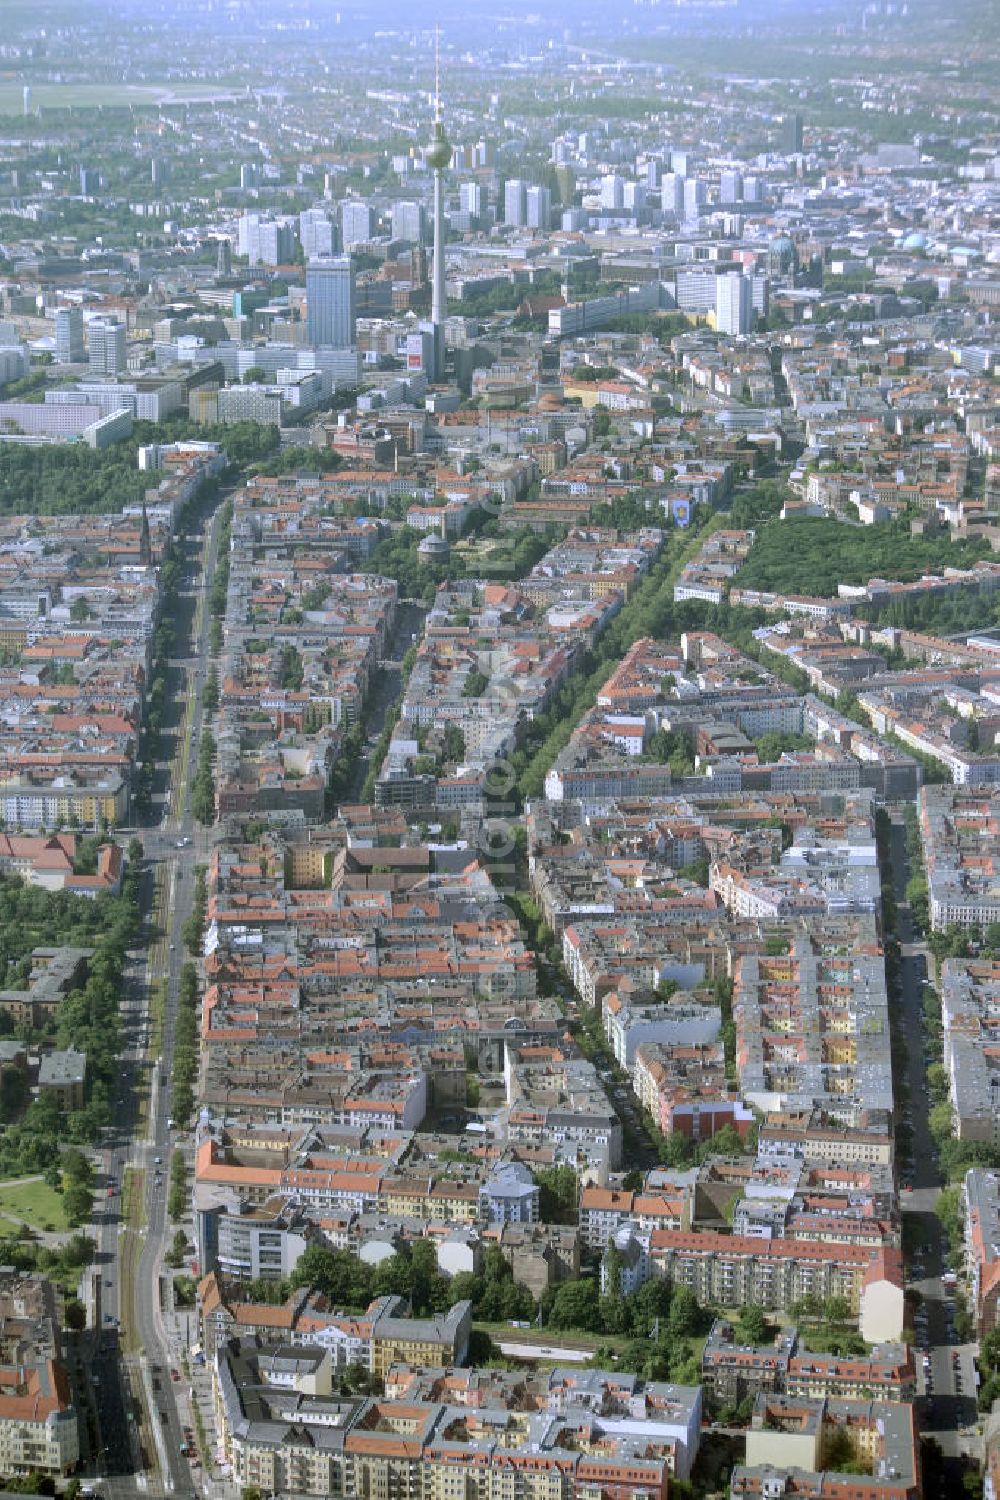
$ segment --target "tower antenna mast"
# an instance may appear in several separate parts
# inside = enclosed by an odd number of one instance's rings
[[[444,367],[444,324],[446,301],[444,251],[444,189],[443,174],[451,163],[452,150],[445,133],[441,115],[440,74],[440,28],[435,26],[435,86],[434,117],[431,140],[425,152],[425,160],[433,172],[433,259],[431,320],[433,340],[433,379],[441,379]]]

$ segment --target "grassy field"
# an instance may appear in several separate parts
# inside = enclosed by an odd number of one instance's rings
[[[140,1347],[135,1322],[135,1284],[143,1243],[137,1231],[144,1219],[145,1172],[138,1168],[126,1168],[123,1181],[122,1198],[122,1221],[118,1242],[120,1273],[119,1304],[122,1344],[126,1353],[136,1353]]]
[[[475,1328],[489,1334],[495,1343],[514,1342],[575,1349],[593,1354],[601,1347],[617,1354],[637,1341],[631,1337],[611,1334],[594,1334],[573,1330],[558,1330],[547,1327],[522,1329],[516,1328],[509,1323],[495,1323],[477,1320],[474,1324]],[[699,1359],[706,1342],[705,1337],[692,1337],[684,1340]]]
[[[119,108],[132,106],[151,107],[164,103],[235,97],[235,91],[220,85],[199,84],[158,85],[154,84],[51,84],[32,85],[32,106],[33,110]],[[22,83],[2,80],[0,84],[0,115],[19,116],[23,111]]]
[[[150,1061],[158,1057],[162,1050],[165,1015],[166,991],[166,979],[157,979],[150,986],[150,1008],[151,1018],[150,1041],[147,1056]],[[160,873],[162,866],[157,866],[156,874],[157,890],[157,901],[159,898]]]
[[[0,1212],[28,1225],[32,1228],[47,1231],[65,1231],[69,1227],[65,1215],[62,1196],[58,1194],[43,1181],[39,1181],[9,1186],[0,1182]]]

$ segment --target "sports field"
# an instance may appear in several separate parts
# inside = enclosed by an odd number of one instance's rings
[[[31,101],[32,110],[118,108],[131,106],[152,107],[167,103],[232,98],[237,91],[210,84],[75,84],[32,84]],[[23,110],[22,83],[3,78],[0,82],[0,116],[22,115]]]

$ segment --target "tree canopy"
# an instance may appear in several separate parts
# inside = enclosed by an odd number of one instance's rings
[[[821,517],[794,517],[764,526],[737,580],[741,588],[826,597],[836,596],[838,584],[863,584],[873,577],[910,582],[926,572],[937,572],[946,567],[967,567],[989,555],[989,544],[982,540],[953,540],[949,537],[911,537],[907,526],[898,522],[859,527]]]

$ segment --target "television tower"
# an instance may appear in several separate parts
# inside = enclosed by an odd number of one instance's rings
[[[445,306],[444,211],[443,207],[444,189],[443,173],[451,163],[452,149],[444,131],[441,115],[439,49],[439,30],[435,31],[435,105],[432,138],[425,151],[425,159],[434,172],[433,207],[433,260],[431,321],[434,349],[434,363],[433,378],[438,381],[444,374],[444,328]]]

